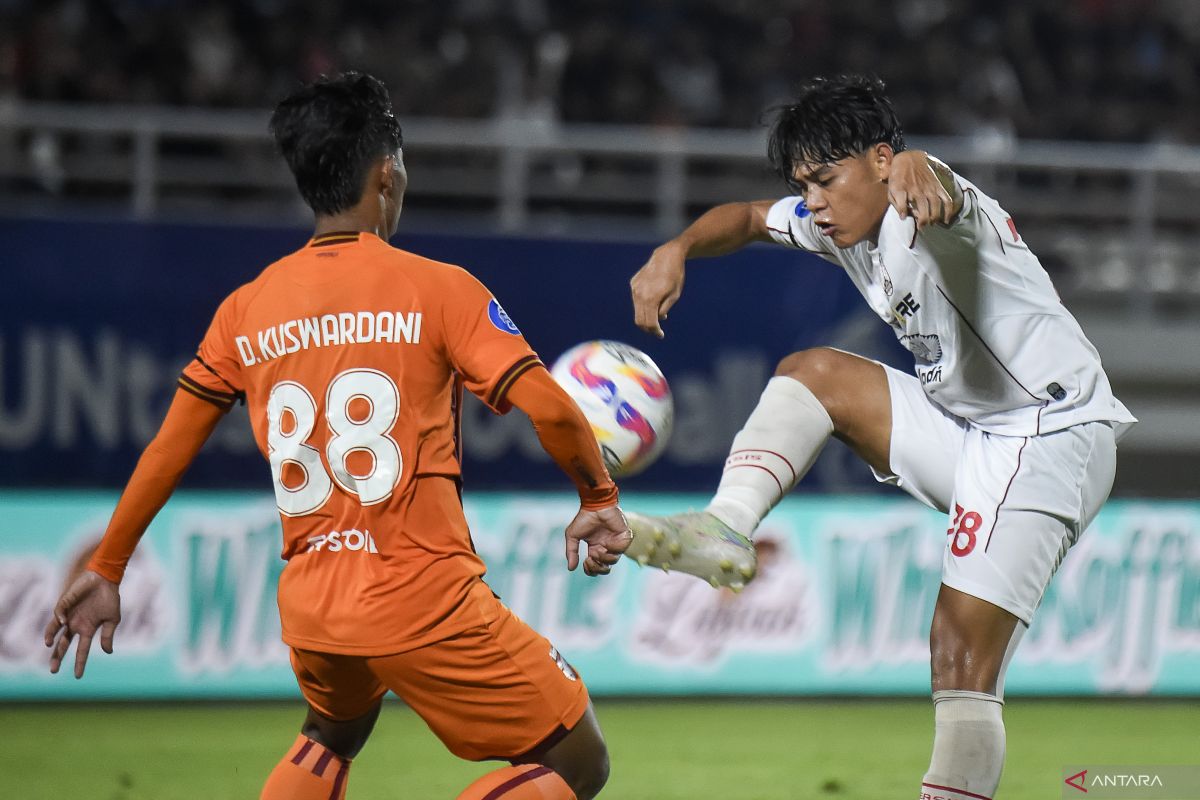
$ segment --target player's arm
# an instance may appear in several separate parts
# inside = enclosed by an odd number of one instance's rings
[[[113,653],[113,635],[120,621],[120,601],[118,587],[129,559],[149,524],[168,499],[182,476],[227,410],[227,406],[216,404],[181,389],[176,394],[160,430],[142,454],[120,499],[101,542],[82,573],[74,579],[59,599],[45,630],[45,645],[51,647],[50,672],[57,673],[73,638],[78,635],[74,673],[76,678],[82,677],[94,635],[99,631],[104,652]]]
[[[584,572],[590,575],[607,574],[632,541],[630,529],[618,505],[618,490],[604,466],[597,442],[589,424],[575,403],[542,366],[538,365],[522,373],[507,391],[506,400],[529,416],[542,446],[560,468],[574,483],[580,496],[580,511],[566,530],[566,556],[569,570],[576,569],[579,543],[587,542],[588,555],[584,562]]]
[[[678,299],[683,289],[686,259],[726,255],[756,241],[768,241],[772,239],[767,226],[767,213],[775,201],[767,200],[725,204],[710,209],[676,237],[656,248],[647,262],[630,281],[636,323],[639,328],[660,338],[664,336],[660,323]]]
[[[946,164],[923,151],[909,150],[894,154],[888,181],[888,201],[896,210],[901,218],[906,218],[911,213],[916,221],[918,231],[932,224],[949,225],[957,216],[963,205],[963,192],[952,172]]]

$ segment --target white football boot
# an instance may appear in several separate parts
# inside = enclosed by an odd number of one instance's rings
[[[726,586],[739,592],[754,577],[756,570],[756,554],[752,540],[732,530],[709,512],[689,512],[666,516],[651,516],[625,511],[626,517],[635,538],[624,555],[643,565],[689,574],[705,580],[715,587]]]

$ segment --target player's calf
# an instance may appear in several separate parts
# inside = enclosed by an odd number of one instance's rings
[[[302,734],[297,737],[292,747],[270,774],[260,796],[260,800],[343,800],[347,789],[350,760],[341,757],[325,746]]]
[[[1005,756],[1005,730],[1003,720],[1003,675],[1026,627],[1011,612],[945,585],[938,598],[930,637],[933,696],[935,708],[935,734],[930,766],[923,779],[921,797],[942,800],[987,800],[993,797],[999,783]]]
[[[381,704],[377,702],[368,712],[352,720],[340,721],[326,718],[310,706],[300,733],[292,747],[271,773],[261,794],[261,800],[341,800],[345,795],[351,761],[359,752],[369,737],[380,712]]]
[[[977,692],[946,690],[934,692],[935,716],[935,736],[930,766],[922,781],[921,797],[939,800],[991,800],[999,783],[1005,756],[1005,732],[1002,715],[1002,701],[996,696]]]

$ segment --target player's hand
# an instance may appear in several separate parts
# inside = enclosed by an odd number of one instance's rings
[[[587,544],[587,556],[583,563],[585,574],[592,576],[608,574],[613,566],[632,542],[633,534],[623,513],[618,506],[597,510],[580,510],[574,519],[565,529],[567,570],[575,570],[579,563],[579,546],[582,541]]]
[[[948,225],[953,219],[956,212],[955,203],[931,167],[925,152],[909,150],[894,155],[888,181],[888,202],[895,208],[902,220],[911,215],[915,218],[917,229],[921,230],[932,224]]]
[[[661,327],[661,320],[665,320],[669,311],[679,298],[683,290],[685,274],[685,258],[682,249],[669,241],[655,250],[648,261],[633,277],[630,282],[634,311],[634,321],[639,328],[661,339],[665,335]]]
[[[119,592],[116,584],[89,570],[84,570],[63,593],[54,608],[52,617],[45,629],[44,639],[46,647],[51,647],[50,673],[57,673],[73,639],[78,635],[74,673],[77,679],[83,676],[93,637],[99,630],[101,648],[110,655],[113,651],[113,638],[115,630],[121,621]]]

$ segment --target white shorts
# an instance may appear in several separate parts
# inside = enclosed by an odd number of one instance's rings
[[[1028,625],[1050,580],[1065,555],[1094,518],[1110,492],[1115,473],[1116,443],[1110,422],[1089,422],[1039,436],[1019,437],[989,434],[950,414],[928,399],[915,377],[885,366],[891,398],[892,422],[890,465],[893,475],[875,475],[880,481],[896,485],[931,507],[950,514],[943,565],[943,584],[1008,610]]]

